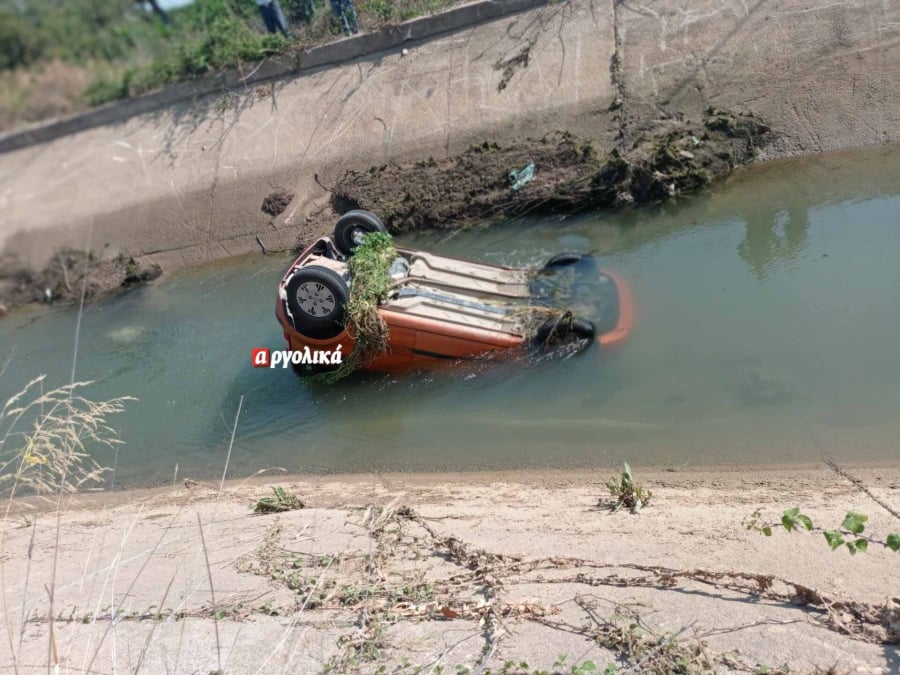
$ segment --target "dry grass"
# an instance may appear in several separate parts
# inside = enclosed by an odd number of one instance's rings
[[[131,397],[123,397],[102,401],[95,401],[78,394],[90,382],[76,382],[44,392],[45,375],[32,380],[18,393],[7,400],[0,411],[0,486],[10,486],[10,499],[22,487],[39,494],[59,491],[72,492],[101,483],[105,470],[90,455],[87,445],[93,444],[113,448],[121,442],[106,420],[109,416],[123,411]]]
[[[90,382],[74,382],[48,391],[44,391],[45,375],[33,379],[20,391],[5,401],[0,411],[0,488],[8,489],[8,499],[0,536],[0,583],[3,589],[3,614],[9,617],[4,551],[11,507],[16,494],[21,491],[42,495],[53,493],[57,496],[57,529],[59,524],[62,495],[98,485],[103,480],[106,470],[90,455],[89,446],[115,447],[121,442],[107,420],[109,416],[123,411],[130,397],[123,397],[102,401],[95,401],[79,394]],[[52,622],[49,633],[49,662],[59,664]],[[49,616],[53,615],[55,572],[54,579],[46,590],[50,604]],[[14,637],[11,626],[7,623],[8,645],[15,661]],[[22,621],[25,616],[23,595]],[[54,565],[58,549],[54,549]],[[27,571],[25,582],[27,589],[28,577]]]
[[[91,66],[85,67],[55,60],[40,66],[0,71],[0,129],[7,129],[69,114],[84,108],[83,94],[88,85],[97,75],[97,67]]]
[[[260,61],[280,53],[299,51],[344,37],[327,3],[317,3],[312,17],[305,21],[293,11],[293,6],[304,3],[285,0],[282,4],[288,16],[294,36],[292,41],[264,34],[254,6],[250,5],[242,17],[235,16],[233,8],[217,3],[207,3],[203,15],[192,9],[172,12],[174,33],[165,39],[142,23],[128,21],[96,29],[98,34],[105,31],[104,38],[120,47],[126,42],[128,57],[107,61],[81,54],[83,65],[55,60],[22,68],[0,71],[0,130],[6,131],[31,123],[80,111],[107,102],[156,90],[176,82],[231,67],[254,68]],[[444,10],[464,2],[460,0],[358,0],[355,4],[361,32],[372,31],[416,17]]]

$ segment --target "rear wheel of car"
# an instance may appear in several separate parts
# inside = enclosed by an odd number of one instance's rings
[[[286,303],[289,315],[296,330],[303,335],[317,339],[327,339],[338,335],[344,330],[345,316],[345,307],[349,297],[348,285],[340,275],[331,269],[321,266],[310,266],[299,269],[286,284]]]
[[[586,254],[578,252],[566,251],[568,252],[562,252],[554,256],[545,264],[543,269],[549,269],[568,265],[576,263],[589,256]]]
[[[363,237],[367,234],[375,232],[387,232],[387,228],[375,214],[365,210],[352,210],[341,216],[336,223],[334,233],[334,241],[335,245],[341,253],[348,256],[353,254],[354,250],[362,243]]]
[[[563,315],[551,318],[543,323],[536,333],[534,339],[535,344],[540,347],[545,346],[551,347],[574,339],[591,340],[596,336],[596,327],[592,321],[582,318]]]

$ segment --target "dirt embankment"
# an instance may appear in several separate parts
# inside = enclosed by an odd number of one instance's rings
[[[559,131],[521,144],[502,145],[486,141],[450,158],[373,167],[367,171],[348,171],[332,189],[332,206],[337,213],[360,207],[377,213],[394,233],[429,227],[455,228],[478,222],[529,214],[558,213],[570,214],[586,210],[657,203],[704,186],[757,158],[758,149],[773,138],[766,122],[750,114],[736,114],[709,108],[698,123],[672,119],[658,120],[636,135],[636,139],[608,152],[599,151],[596,142]],[[534,176],[522,181],[523,170]]]
[[[556,213],[571,214],[587,210],[657,203],[700,188],[757,158],[759,149],[775,136],[759,117],[709,108],[698,122],[670,118],[657,120],[630,134],[634,139],[608,152],[597,150],[603,144],[560,131],[511,145],[487,141],[445,159],[383,165],[363,171],[348,170],[331,191],[331,208],[322,210],[297,242],[301,248],[308,244],[309,232],[329,232],[337,215],[355,207],[377,212],[394,234],[426,227],[452,228],[528,214]],[[39,272],[8,258],[0,271],[0,313],[33,302],[78,302],[86,278],[86,300],[103,298],[159,277],[162,268],[122,254],[113,259],[100,259],[91,252],[63,249]],[[280,187],[262,198],[260,211],[275,219],[288,208],[295,194]]]
[[[13,258],[0,259],[0,317],[15,308],[31,303],[41,302],[52,303],[78,303],[82,296],[88,301],[120,293],[159,277],[162,271],[159,265],[138,261],[134,258],[123,254],[111,259],[101,259],[92,253],[71,249],[62,249],[54,255],[48,264],[40,271],[35,271]]]

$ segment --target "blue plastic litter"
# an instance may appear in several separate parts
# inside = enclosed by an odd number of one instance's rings
[[[513,170],[508,173],[512,191],[517,191],[533,179],[535,167],[534,163],[529,163],[528,165],[517,171]]]

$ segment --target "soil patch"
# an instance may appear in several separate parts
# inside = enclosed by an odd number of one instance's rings
[[[80,301],[83,287],[86,301],[116,294],[159,277],[162,271],[158,265],[141,262],[132,257],[122,254],[112,259],[100,260],[94,253],[70,249],[61,249],[41,271],[33,271],[14,258],[6,257],[0,265],[0,317],[11,309],[35,302],[60,303],[75,303]]]
[[[532,213],[570,212],[659,202],[702,187],[755,159],[759,148],[773,139],[769,126],[761,118],[709,108],[698,123],[674,119],[659,120],[627,146],[601,155],[593,142],[562,131],[508,146],[486,142],[445,160],[429,160],[400,165],[390,164],[363,171],[348,171],[333,188],[332,205],[339,214],[357,207],[376,212],[393,233],[428,227],[451,228],[488,220],[514,217]],[[533,163],[533,178],[516,190],[513,186],[516,176]]]
[[[262,212],[274,218],[283,213],[294,197],[294,193],[288,191],[283,189],[278,189],[266,196],[262,203],[261,208]]]

